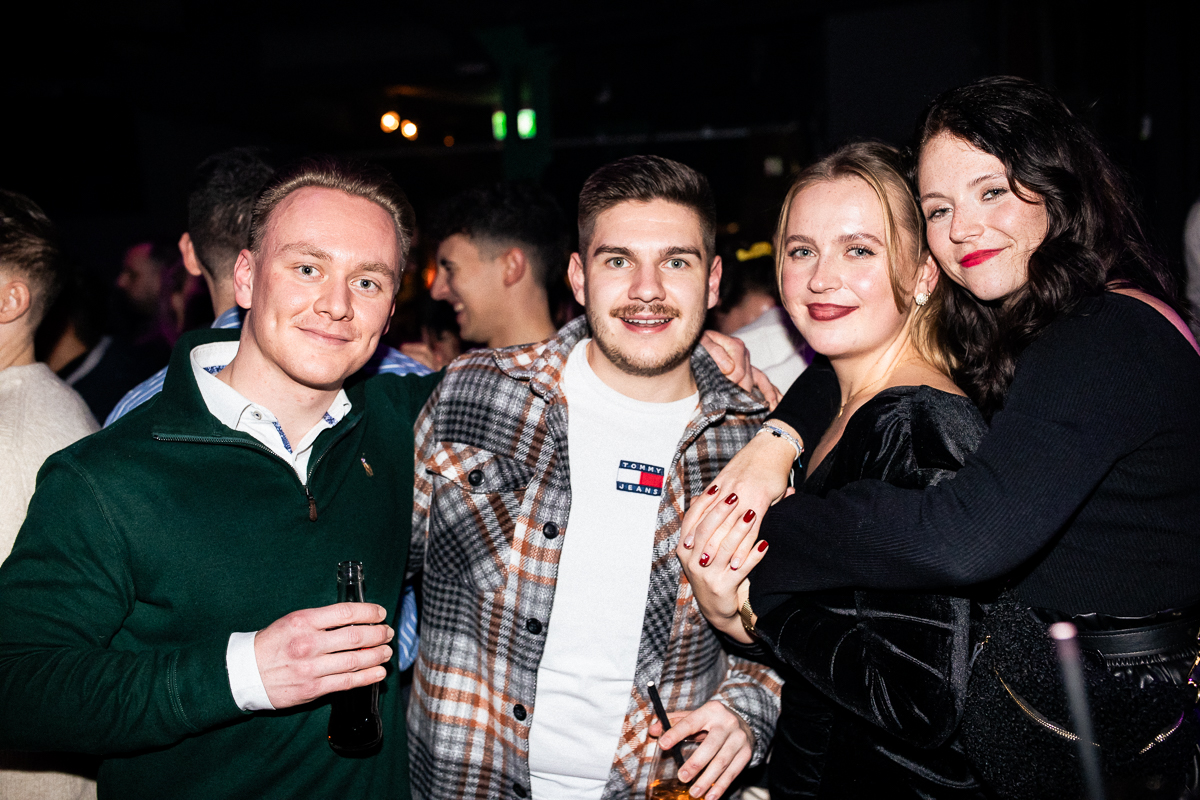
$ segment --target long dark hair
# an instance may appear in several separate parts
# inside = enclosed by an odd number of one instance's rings
[[[1015,77],[992,77],[942,93],[927,107],[917,126],[915,146],[919,152],[933,137],[946,132],[1001,160],[1013,193],[1024,200],[1044,203],[1048,221],[1047,235],[1029,258],[1027,283],[1005,298],[991,302],[981,301],[955,282],[947,280],[942,319],[945,345],[959,363],[953,376],[988,418],[1002,407],[1020,355],[1054,320],[1076,308],[1083,299],[1099,295],[1112,285],[1135,287],[1161,300],[1188,319],[1175,278],[1148,242],[1136,210],[1137,204],[1124,173],[1109,158],[1090,129],[1051,92],[1031,82]]]

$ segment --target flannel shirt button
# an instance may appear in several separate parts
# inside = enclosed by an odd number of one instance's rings
[[[552,522],[548,522],[543,526],[542,531],[545,537],[549,539],[552,539],[558,536],[559,532],[557,525]]]
[[[476,469],[469,472],[467,477],[470,484],[475,487],[480,486],[484,480],[484,476],[482,471]]]
[[[524,706],[520,704],[514,705],[513,713],[515,717],[518,721],[524,721],[527,716],[527,712]]]
[[[527,620],[525,626],[528,631],[533,634],[540,634],[543,629],[542,623],[536,619],[532,618]]]
[[[513,783],[513,789],[514,793],[520,798],[524,798],[528,795],[525,787],[518,783]]]

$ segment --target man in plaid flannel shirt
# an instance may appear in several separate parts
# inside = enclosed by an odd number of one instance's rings
[[[757,431],[767,407],[725,379],[704,349],[696,346],[706,309],[715,305],[722,263],[713,256],[715,209],[706,179],[682,164],[642,155],[601,167],[586,183],[580,201],[580,251],[571,257],[571,287],[587,312],[544,343],[475,352],[453,363],[417,421],[416,485],[410,571],[424,569],[421,641],[409,711],[410,755],[415,798],[622,798],[647,796],[657,725],[646,686],[655,681],[678,733],[701,733],[707,738],[680,774],[715,800],[746,765],[763,760],[778,716],[780,680],[769,668],[728,654],[701,615],[674,552],[685,506]],[[587,409],[576,375],[586,374],[613,405],[636,411],[652,404],[683,409],[677,427],[670,428],[666,469],[599,457],[592,447],[578,447]],[[618,505],[643,501],[637,492],[653,494],[639,544],[631,547]],[[612,642],[628,654],[628,671],[606,667]],[[607,505],[596,502],[614,478],[623,492]],[[581,485],[598,467],[605,479]],[[559,584],[563,574],[586,586]],[[609,556],[580,563],[584,553]]]

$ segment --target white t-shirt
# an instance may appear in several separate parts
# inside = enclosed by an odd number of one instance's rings
[[[670,472],[678,444],[697,407],[698,394],[669,404],[632,400],[601,382],[587,362],[587,339],[574,346],[562,375],[562,389],[567,401],[571,506],[561,552],[553,608],[548,622],[546,646],[538,669],[537,702],[529,737],[531,786],[533,800],[599,800],[611,769],[631,695],[647,597],[656,525],[665,476]]]

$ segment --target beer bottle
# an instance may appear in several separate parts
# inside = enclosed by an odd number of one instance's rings
[[[379,683],[355,688],[331,695],[330,716],[327,732],[329,744],[334,751],[344,755],[360,754],[377,746],[382,739],[382,722],[378,708]],[[363,567],[361,561],[342,561],[337,567],[338,602],[364,602],[363,577]]]

